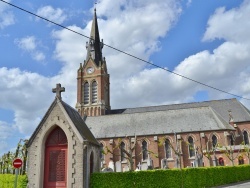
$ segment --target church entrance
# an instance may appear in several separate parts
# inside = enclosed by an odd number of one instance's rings
[[[56,127],[49,135],[46,141],[45,146],[45,160],[44,165],[45,163],[44,170],[44,188],[66,188],[67,186],[67,148],[68,144],[67,142],[67,138],[64,132],[60,127]]]

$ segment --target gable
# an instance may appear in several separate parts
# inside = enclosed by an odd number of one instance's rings
[[[78,112],[62,101],[57,98],[52,102],[52,103],[48,110],[45,114],[43,118],[31,136],[27,145],[29,147],[32,143],[35,138],[39,133],[39,131],[44,127],[42,126],[46,126],[47,122],[54,119],[54,118],[63,119],[68,122],[68,124],[73,132],[75,133],[81,143],[85,142],[83,141],[88,141],[94,144],[99,145],[98,141],[95,138],[82,119],[78,113]]]

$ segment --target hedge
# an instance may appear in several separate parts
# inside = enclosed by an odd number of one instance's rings
[[[182,187],[187,188],[212,187],[226,184],[233,183],[246,180],[250,180],[250,165],[240,165],[242,166],[214,167],[192,168],[181,169],[163,170],[139,171],[140,172],[109,173],[93,173],[91,176],[91,188],[128,188],[126,187],[135,188],[164,188],[169,187],[174,188],[178,188]]]
[[[0,188],[14,188],[15,175],[9,174],[0,174]],[[18,175],[18,177],[17,188],[25,188],[27,187],[28,179],[26,175]]]

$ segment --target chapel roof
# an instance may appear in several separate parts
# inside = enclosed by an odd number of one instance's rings
[[[229,109],[231,112],[235,123],[238,122],[250,121],[250,114],[248,109],[235,99],[224,99],[226,100],[221,100],[193,103],[180,104],[157,106],[112,110],[110,115],[91,117],[87,117],[86,123],[96,138],[117,137],[140,135],[148,135],[165,134],[187,132],[229,130],[235,130],[229,123]]]
[[[95,138],[92,133],[89,129],[80,115],[77,111],[66,103],[62,101],[62,104],[70,118],[77,129],[81,135],[86,140],[96,144],[99,144],[97,140]]]
[[[64,109],[72,123],[72,127],[73,125],[77,130],[84,140],[91,142],[91,143],[99,145],[98,141],[95,138],[83,120],[80,115],[75,109],[71,107],[60,99],[56,97],[45,114],[41,121],[31,136],[27,145],[30,146],[37,135],[56,106],[57,105],[61,103],[63,105],[58,105],[61,106],[63,111]]]

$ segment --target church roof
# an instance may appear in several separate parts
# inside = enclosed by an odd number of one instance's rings
[[[82,137],[84,141],[85,140],[91,142],[91,143],[99,145],[98,141],[95,138],[87,126],[84,121],[76,110],[68,105],[68,104],[57,98],[56,97],[47,111],[39,124],[31,136],[27,145],[29,147],[44,124],[49,117],[51,113],[57,104],[61,103],[63,105],[58,105],[63,108],[61,109],[66,112],[72,126],[74,126]]]
[[[146,107],[127,109],[112,110],[110,115],[91,117],[87,117],[86,123],[95,136],[96,138],[115,137],[120,137],[136,135],[147,135],[166,134],[184,132],[210,131],[227,130],[235,130],[229,123],[229,114],[228,110],[231,110],[234,122],[239,122],[250,121],[250,114],[246,107],[245,107],[235,99],[227,99],[225,100],[209,101],[205,102],[168,105]]]
[[[109,114],[129,114],[133,113],[150,112],[156,111],[171,110],[184,109],[188,108],[203,107],[207,107],[209,106],[222,116],[223,119],[227,121],[229,120],[229,112],[227,111],[231,110],[234,121],[235,122],[239,122],[250,121],[250,111],[236,99],[234,98],[231,99],[215,100],[200,102],[189,103],[175,104],[168,105],[152,106],[134,108],[120,109],[111,110]]]

